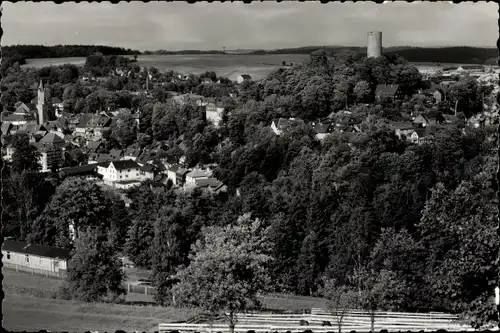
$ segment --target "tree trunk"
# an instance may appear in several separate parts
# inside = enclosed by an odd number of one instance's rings
[[[235,326],[234,323],[231,323],[229,326],[229,333],[234,333]]]

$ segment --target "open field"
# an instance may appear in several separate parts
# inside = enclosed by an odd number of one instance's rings
[[[3,327],[9,330],[20,331],[25,330],[46,329],[52,331],[83,331],[87,330],[114,331],[121,328],[127,331],[141,330],[152,331],[156,330],[159,323],[185,320],[197,314],[195,310],[168,308],[149,305],[127,305],[92,303],[51,299],[52,294],[63,282],[59,280],[7,270],[3,270],[4,278],[3,285],[5,296],[3,303]],[[150,296],[135,294],[127,295],[127,301],[138,302],[151,300]]]
[[[225,76],[232,80],[236,80],[237,76],[243,73],[249,74],[256,80],[262,79],[272,72],[281,67],[282,60],[288,63],[300,63],[307,59],[309,55],[293,54],[288,55],[139,55],[137,64],[140,66],[155,67],[161,70],[173,70],[184,73],[200,74],[207,71],[213,71],[220,76]],[[81,57],[72,57],[70,58],[56,58],[28,59],[27,64],[22,66],[40,68],[46,66],[54,66],[66,64],[73,64],[79,66],[83,66],[85,62],[85,58]]]
[[[90,303],[53,299],[54,292],[62,285],[63,281],[53,278],[18,272],[8,269],[3,269],[4,280],[3,287],[6,296],[3,303],[4,315],[4,327],[10,330],[22,330],[47,329],[52,331],[103,330],[114,331],[121,328],[127,331],[141,330],[152,331],[156,330],[159,322],[163,323],[186,320],[196,315],[197,311],[171,308],[166,308],[150,305],[127,305]],[[325,306],[324,301],[318,298],[283,295],[271,295],[262,297],[262,301],[264,308],[271,310],[299,311],[306,308]],[[148,295],[129,293],[125,301],[132,303],[153,303],[152,296]],[[132,269],[130,271],[134,277],[147,278],[148,272],[144,270]],[[30,318],[29,322],[25,318]]]

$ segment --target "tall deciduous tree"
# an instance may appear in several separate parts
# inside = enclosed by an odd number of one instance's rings
[[[76,178],[68,178],[58,187],[50,202],[45,208],[42,213],[35,221],[33,226],[33,230],[29,237],[31,241],[45,245],[65,247],[71,247],[72,242],[69,231],[70,224],[74,225],[76,239],[78,235],[79,230],[85,230],[89,227],[104,230],[109,228],[111,213],[111,202],[105,196],[101,187],[94,182],[89,180]]]
[[[237,319],[236,313],[259,305],[258,294],[266,289],[270,281],[266,266],[272,258],[268,255],[269,247],[265,237],[266,232],[263,228],[260,220],[251,220],[250,215],[246,214],[238,219],[236,225],[229,225],[225,227],[211,227],[206,229],[202,239],[193,247],[194,253],[189,266],[176,275],[180,282],[174,286],[173,291],[176,300],[181,304],[186,304],[201,307],[213,313],[227,311],[226,316],[229,323],[230,332],[233,333]]]
[[[124,277],[120,262],[106,236],[99,230],[89,228],[76,240],[75,249],[69,264],[71,268],[68,272],[68,285],[67,290],[71,297],[85,301],[95,302],[105,300],[115,300],[126,292],[122,284]]]
[[[37,148],[29,143],[29,138],[24,135],[22,136],[16,136],[13,142],[13,147],[14,151],[12,155],[12,168],[14,172],[24,172],[22,171],[36,172],[40,170],[41,166],[40,162],[41,154],[37,149]]]
[[[136,122],[132,114],[129,110],[124,110],[119,113],[116,118],[116,126],[112,130],[111,136],[119,143],[122,149],[124,149],[135,142],[137,138],[138,127]]]
[[[492,185],[492,175],[482,172],[469,181],[464,181],[454,190],[448,190],[442,184],[438,184],[433,191],[431,199],[427,201],[419,227],[422,238],[422,243],[431,253],[427,261],[428,283],[432,285],[436,296],[442,299],[448,299],[452,310],[462,313],[464,319],[475,327],[479,327],[491,321],[496,319],[496,309],[491,299],[498,275],[498,266],[496,262],[499,242],[495,232],[498,225],[498,199]]]
[[[359,305],[359,296],[358,292],[354,289],[344,285],[340,285],[335,282],[335,280],[329,279],[325,281],[323,289],[323,297],[327,299],[327,306],[329,310],[336,320],[338,328],[338,332],[341,333],[342,331],[342,326],[346,315],[348,315],[349,311],[355,310]]]

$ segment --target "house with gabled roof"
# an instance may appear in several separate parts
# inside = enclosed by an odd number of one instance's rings
[[[242,84],[244,82],[250,82],[252,81],[252,77],[248,74],[242,74],[238,76],[236,81],[237,81],[238,84]]]
[[[376,86],[375,93],[375,97],[377,100],[388,99],[396,100],[403,99],[403,94],[399,85],[397,84],[390,84],[392,85],[384,84],[379,84]]]
[[[322,140],[332,133],[334,132],[334,127],[331,122],[327,121],[318,121],[316,122],[312,122],[311,124],[313,129],[316,133],[316,137],[318,140]]]
[[[177,186],[182,186],[184,183],[186,178],[186,174],[190,172],[189,170],[184,168],[180,165],[176,164],[167,169],[167,173],[168,179],[172,180],[173,184]]]
[[[141,181],[141,177],[140,173],[141,165],[131,160],[115,160],[98,166],[98,173],[102,175],[104,183],[112,186],[118,188],[124,189],[139,185]]]
[[[416,128],[414,130],[409,137],[410,141],[416,144],[421,144],[429,142],[431,142],[433,138],[433,134],[436,132],[436,127],[432,126],[426,126],[428,127]]]
[[[79,114],[75,120],[71,121],[70,120],[70,124],[74,124],[76,119],[77,122],[74,129],[74,134],[77,135],[85,136],[87,132],[87,123],[92,119],[93,115],[94,114],[87,113],[83,114]]]
[[[122,158],[124,153],[123,150],[119,149],[111,149],[109,152],[109,153],[114,159],[118,160]]]
[[[42,138],[41,138],[39,142],[46,145],[49,144],[54,146],[58,148],[62,148],[64,147],[66,142],[59,136],[53,133],[48,133]]]
[[[128,147],[130,148],[126,148],[123,154],[122,160],[123,159],[127,159],[135,161],[141,154],[142,150],[139,148],[134,148]]]
[[[394,123],[395,131],[396,136],[397,136],[401,139],[404,137],[409,139],[415,128],[412,122],[396,122],[398,123]]]
[[[271,124],[271,128],[276,135],[280,135],[291,125],[295,123],[304,123],[303,120],[295,118],[288,118],[290,119],[282,118],[277,118],[273,119]]]

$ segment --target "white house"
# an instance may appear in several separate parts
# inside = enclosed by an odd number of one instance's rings
[[[240,84],[244,82],[249,82],[253,79],[252,78],[250,75],[246,74],[242,74],[237,77],[237,83]]]
[[[211,123],[216,127],[218,127],[222,121],[225,109],[222,105],[218,103],[213,103],[211,102],[206,105],[206,117],[207,121]]]
[[[28,271],[37,270],[37,273],[41,274],[45,273],[48,275],[64,275],[67,271],[68,267],[67,262],[70,257],[70,251],[66,249],[14,241],[6,239],[2,246],[2,262],[4,267]]]
[[[130,160],[121,160],[117,161],[105,162],[98,165],[97,169],[97,173],[103,176],[104,183],[113,186],[117,188],[129,188],[140,184],[141,180],[140,170],[141,166],[134,161]]]
[[[197,185],[197,181],[201,180],[202,179],[208,179],[212,175],[208,172],[203,170],[196,169],[186,174],[186,178],[185,183],[184,185],[185,189],[195,188]]]

